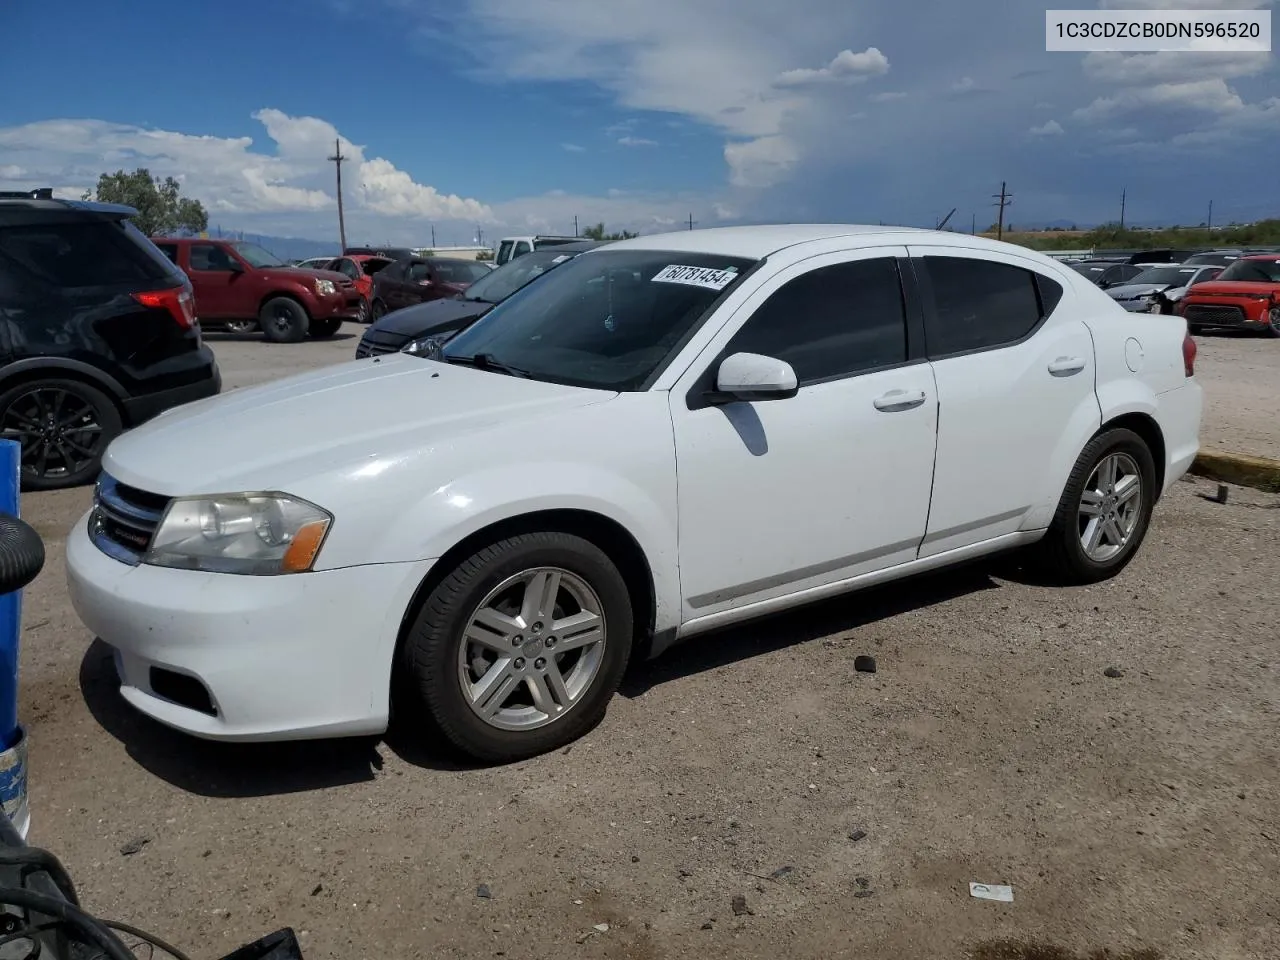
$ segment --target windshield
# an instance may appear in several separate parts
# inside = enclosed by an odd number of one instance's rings
[[[1077,263],[1071,265],[1074,270],[1083,274],[1099,273],[1108,268],[1110,264],[1099,265],[1084,263]]]
[[[285,262],[256,244],[245,242],[237,242],[232,245],[241,258],[256,268],[288,266]]]
[[[1273,283],[1280,282],[1280,260],[1266,259],[1262,260],[1244,259],[1237,259],[1227,266],[1216,279],[1220,281],[1244,281]]]
[[[467,363],[479,354],[540,380],[606,390],[631,391],[641,389],[680,347],[718,298],[733,288],[753,263],[749,259],[690,253],[628,250],[590,252],[563,263],[540,281],[525,286],[447,344],[441,359]]]
[[[493,270],[470,287],[465,294],[465,299],[494,304],[502,302],[518,290],[550,269],[571,259],[575,254],[550,251],[539,251],[524,256]]]
[[[1158,267],[1144,270],[1126,283],[1137,285],[1141,284],[1182,285],[1189,281],[1196,271],[1195,268],[1171,267]]]
[[[475,261],[455,260],[434,260],[431,265],[432,270],[438,280],[445,283],[459,285],[468,285],[488,276],[491,272],[490,268],[483,264]]]

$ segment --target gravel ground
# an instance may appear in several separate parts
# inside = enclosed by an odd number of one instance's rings
[[[1280,460],[1280,428],[1277,424],[1280,407],[1276,402],[1280,389],[1280,339],[1235,332],[1209,332],[1196,337],[1198,347],[1197,376],[1207,392],[1203,435],[1205,449],[1246,454]]]
[[[88,489],[26,496],[23,512],[47,540],[47,568],[25,594],[21,714],[31,734],[32,842],[51,848],[66,862],[91,910],[139,924],[208,958],[285,924],[300,932],[306,957],[600,958],[755,957],[1032,958],[1066,960],[1102,948],[1152,959],[1280,956],[1280,762],[1274,573],[1280,536],[1280,497],[1234,488],[1226,505],[1208,501],[1209,484],[1185,481],[1160,505],[1143,551],[1119,579],[1069,591],[1036,585],[1006,560],[883,588],[695,641],[633,672],[601,727],[569,750],[500,769],[461,769],[409,737],[238,748],[184,739],[129,711],[115,693],[109,661],[69,610],[62,573],[64,532],[90,501]],[[352,355],[355,339],[281,347],[213,338],[230,389]],[[1215,391],[1241,382],[1214,367],[1280,344],[1204,337],[1200,370]],[[1012,884],[1012,905],[970,899],[967,881]],[[1025,938],[1047,952],[1000,953],[999,938]],[[879,673],[855,673],[857,654],[875,655]]]

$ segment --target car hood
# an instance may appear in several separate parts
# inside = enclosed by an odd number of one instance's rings
[[[447,298],[405,308],[387,314],[371,325],[370,329],[410,337],[418,337],[455,327],[460,321],[473,320],[488,312],[493,305],[485,302]]]
[[[1129,284],[1110,288],[1105,292],[1114,299],[1131,299],[1168,289],[1170,284],[1145,283],[1141,284]]]
[[[428,456],[433,448],[478,435],[487,429],[608,400],[617,394],[525,379],[397,354],[353,361],[250,388],[241,389],[171,409],[114,440],[103,458],[104,471],[126,484],[167,496],[258,490],[304,491],[308,479],[337,472],[386,468]]]
[[[1233,296],[1242,297],[1255,297],[1275,294],[1280,296],[1280,284],[1262,282],[1242,281],[1226,281],[1214,280],[1201,283],[1195,285],[1194,292],[1190,293],[1188,298],[1197,298],[1202,296],[1217,297]]]

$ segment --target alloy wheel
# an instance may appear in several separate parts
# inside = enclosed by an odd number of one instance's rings
[[[1272,307],[1268,312],[1268,321],[1271,332],[1276,336],[1280,336],[1280,307]]]
[[[1142,515],[1143,499],[1142,478],[1137,462],[1128,453],[1110,453],[1097,464],[1085,485],[1078,509],[1080,543],[1085,554],[1090,560],[1101,563],[1111,560],[1127,546],[1139,524]]]
[[[458,654],[457,670],[463,696],[471,710],[488,725],[506,731],[528,731],[556,722],[582,700],[599,674],[604,657],[607,633],[602,603],[587,581],[564,569],[540,566],[509,577],[488,593],[468,619]]]
[[[98,412],[92,403],[66,390],[55,387],[36,387],[15,398],[0,416],[0,437],[21,443],[22,472],[47,480],[56,480],[74,475],[86,469],[101,456],[104,435]]]

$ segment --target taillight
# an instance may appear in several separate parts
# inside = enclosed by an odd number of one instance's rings
[[[1188,331],[1184,338],[1182,350],[1184,362],[1184,372],[1186,377],[1190,378],[1194,376],[1195,361],[1197,353],[1197,346],[1195,341]]]
[[[183,286],[156,291],[141,292],[132,294],[133,298],[143,306],[154,309],[166,309],[182,329],[191,329],[195,323],[194,299],[190,288],[184,284]]]

